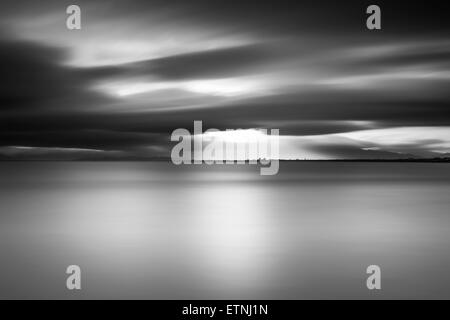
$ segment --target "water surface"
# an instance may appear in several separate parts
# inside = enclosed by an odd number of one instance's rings
[[[0,298],[134,298],[157,299],[286,299],[319,298],[450,298],[450,221],[449,204],[450,170],[448,164],[428,163],[356,163],[316,162],[282,163],[278,176],[260,176],[257,166],[175,166],[169,163],[120,162],[0,162]],[[82,291],[67,291],[65,268],[73,263],[82,268]],[[382,268],[382,291],[369,291],[366,287],[366,268],[373,263]]]

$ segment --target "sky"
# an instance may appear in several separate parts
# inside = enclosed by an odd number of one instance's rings
[[[2,1],[0,13],[0,159],[37,159],[60,160],[93,159],[149,159],[169,156],[174,143],[170,141],[171,132],[179,127],[193,131],[193,120],[202,120],[204,129],[280,129],[280,158],[285,159],[339,159],[427,157],[447,156],[450,151],[450,25],[444,1],[376,1],[381,8],[382,30],[366,29],[366,8],[373,2],[363,1],[205,1],[117,1],[13,1]],[[81,7],[81,30],[67,30],[66,7],[75,3]]]

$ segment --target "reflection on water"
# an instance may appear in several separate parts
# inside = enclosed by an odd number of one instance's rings
[[[1,256],[0,298],[67,298],[242,299],[355,298],[450,298],[450,228],[449,201],[450,171],[447,164],[355,163],[282,163],[278,176],[260,176],[256,166],[192,166],[176,167],[168,163],[72,163],[59,162],[55,163],[0,163],[0,252]],[[72,263],[82,267],[82,291],[70,292],[65,289],[65,268]],[[368,291],[365,286],[365,268],[371,264],[380,265],[382,270],[382,290],[378,292]]]

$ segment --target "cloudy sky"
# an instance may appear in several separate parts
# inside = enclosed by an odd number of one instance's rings
[[[280,128],[282,158],[328,159],[333,158],[396,158],[408,156],[435,157],[450,152],[450,23],[443,1],[377,1],[382,11],[382,30],[370,31],[365,26],[368,1],[232,1],[198,0],[168,1],[16,1],[2,1],[0,13],[0,129],[0,159],[115,159],[165,157],[170,155],[170,133],[177,128],[193,129],[193,120],[203,120],[203,128],[231,129]],[[67,30],[66,25],[66,6],[75,3],[81,7],[82,30]]]

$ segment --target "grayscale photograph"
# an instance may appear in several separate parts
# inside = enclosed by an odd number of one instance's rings
[[[148,0],[70,0],[1,0],[0,13],[0,300],[174,300],[191,301],[175,312],[181,316],[272,315],[264,300],[347,300],[450,299],[450,22],[444,1],[422,1]],[[194,303],[200,300],[253,300],[252,305],[205,307]]]

